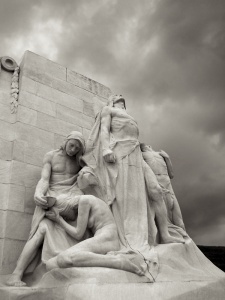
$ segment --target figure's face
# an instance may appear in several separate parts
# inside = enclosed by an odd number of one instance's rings
[[[66,144],[66,148],[65,148],[67,155],[72,156],[76,155],[81,149],[81,145],[79,141],[74,139],[70,139]]]
[[[114,103],[114,107],[122,109],[126,110],[125,109],[125,104],[123,99],[119,100],[118,101]]]

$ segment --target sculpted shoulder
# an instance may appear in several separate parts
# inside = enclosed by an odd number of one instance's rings
[[[47,152],[44,157],[43,162],[43,164],[49,163],[51,164],[54,157],[58,155],[60,150],[54,150]]]
[[[105,117],[106,116],[111,115],[112,111],[112,107],[106,106],[104,107],[103,108],[101,113],[101,117]]]

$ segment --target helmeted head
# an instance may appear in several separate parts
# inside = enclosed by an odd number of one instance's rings
[[[75,156],[79,163],[80,165],[80,160],[85,151],[85,141],[83,136],[82,133],[81,133],[77,131],[72,131],[66,138],[61,147],[59,148],[64,151],[65,151],[68,156]]]
[[[126,109],[125,99],[124,99],[122,95],[111,95],[108,100],[108,104],[107,105],[112,107],[116,107],[124,109]]]

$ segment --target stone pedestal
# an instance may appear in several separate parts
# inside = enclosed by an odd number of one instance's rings
[[[0,75],[0,274],[7,274],[11,273],[28,237],[34,208],[33,196],[36,185],[40,177],[43,157],[46,152],[58,148],[67,134],[74,130],[80,131],[87,138],[94,122],[93,97],[97,96],[104,102],[110,94],[110,89],[99,83],[31,52],[26,51],[20,66],[18,110],[13,115],[10,110],[10,98],[11,82],[13,73],[2,69]]]

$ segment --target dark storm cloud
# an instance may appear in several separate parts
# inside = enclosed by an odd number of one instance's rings
[[[137,1],[133,0],[118,1],[114,0],[81,1],[67,0],[17,1],[1,0],[0,19],[1,55],[10,55],[19,59],[27,48],[31,50],[111,87],[114,92],[123,94],[127,100],[128,112],[136,118],[139,124],[141,140],[152,145],[156,149],[165,149],[170,155],[174,164],[175,176],[173,184],[182,209],[188,232],[194,237],[195,241],[207,244],[225,244],[221,239],[225,225],[224,189],[225,175],[225,103],[225,6],[223,0],[168,0],[164,1],[150,0]]]

